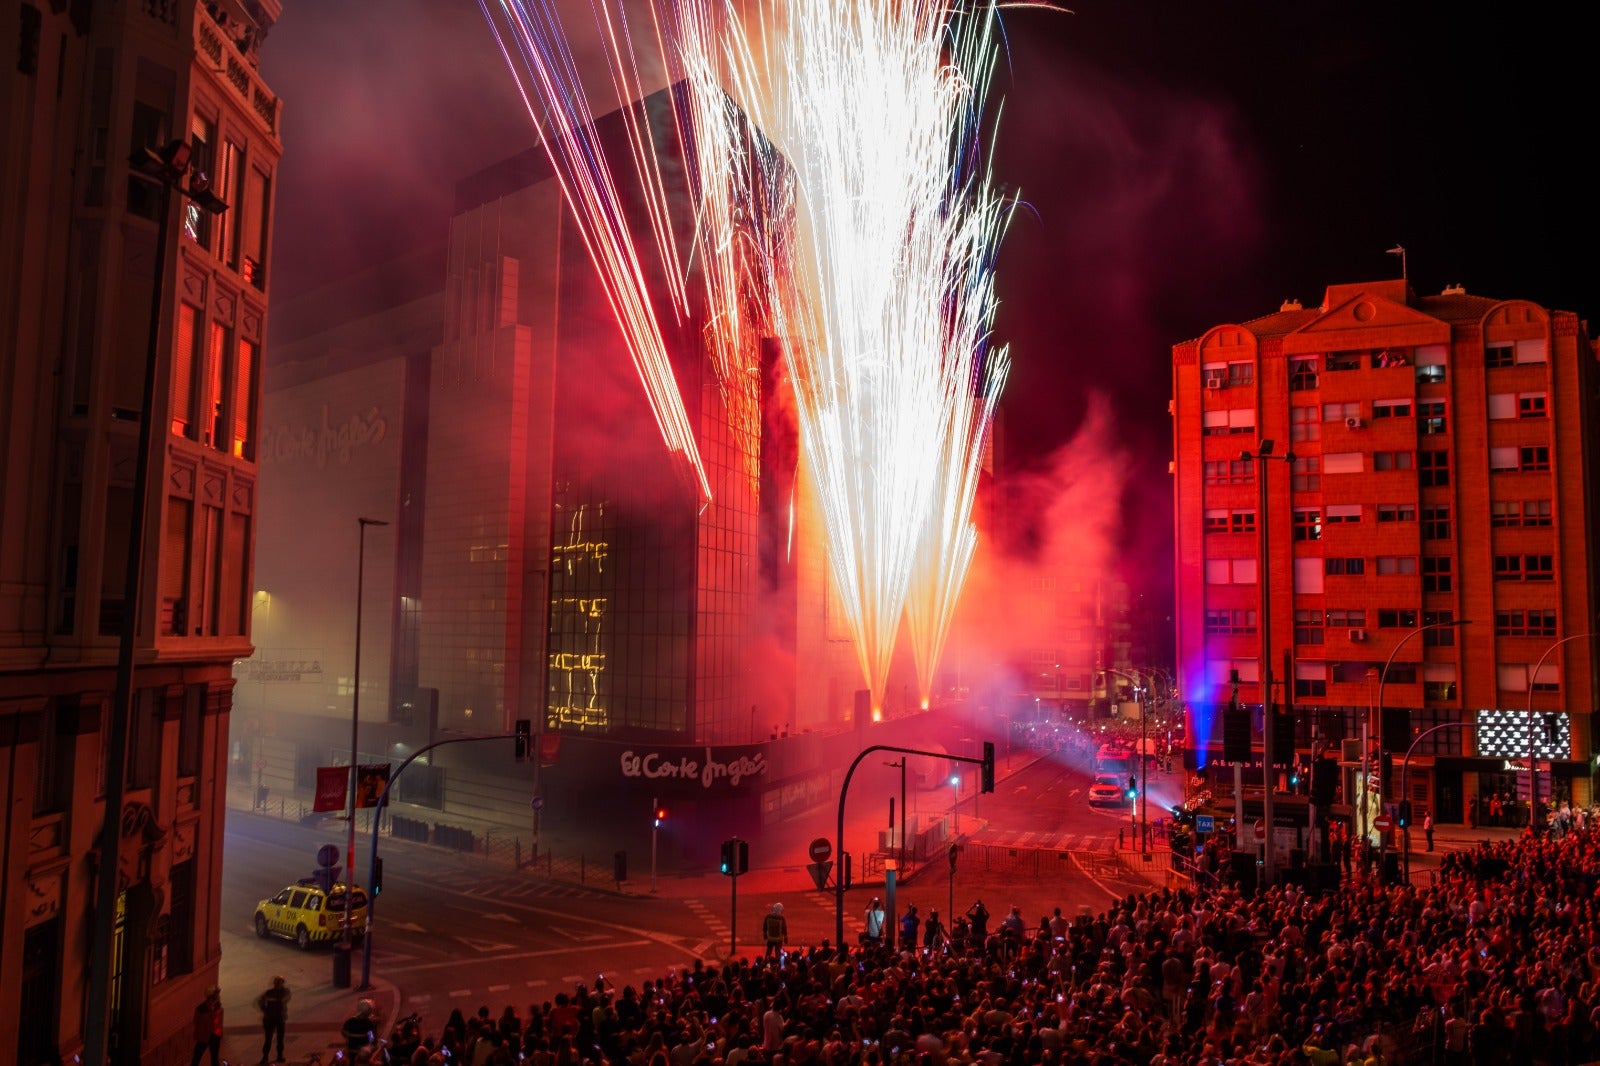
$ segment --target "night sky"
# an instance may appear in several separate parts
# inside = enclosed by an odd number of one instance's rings
[[[1267,315],[1291,297],[1313,306],[1326,285],[1399,276],[1400,260],[1385,249],[1405,245],[1411,282],[1423,294],[1461,283],[1472,294],[1529,299],[1591,318],[1600,308],[1591,259],[1600,227],[1589,163],[1597,113],[1589,35],[1555,18],[1555,5],[1087,0],[1068,12],[1018,8],[1005,11],[1006,49],[993,89],[1004,97],[994,174],[1025,200],[999,256],[999,339],[1011,342],[1014,367],[1003,408],[1009,461],[1046,467],[1060,448],[1090,446],[1078,433],[1093,409],[1105,414],[1096,442],[1126,465],[1125,542],[1161,596],[1170,571],[1170,425],[1166,411],[1170,347],[1216,324]],[[279,180],[273,295],[282,298],[443,237],[456,179],[532,144],[530,125],[476,4],[468,0],[290,0],[264,47],[263,75],[284,100],[284,155]]]

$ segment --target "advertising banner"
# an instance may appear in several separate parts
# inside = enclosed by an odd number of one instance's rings
[[[313,807],[315,812],[336,811],[345,809],[346,791],[349,780],[349,767],[317,767],[317,781]]]
[[[356,807],[361,808],[375,807],[388,781],[390,770],[389,764],[371,764],[358,767],[357,778]]]

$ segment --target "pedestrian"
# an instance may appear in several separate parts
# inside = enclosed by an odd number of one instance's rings
[[[1430,852],[1434,851],[1434,821],[1430,810],[1424,814],[1423,828],[1426,840],[1426,850]]]
[[[874,946],[881,942],[883,934],[885,916],[879,897],[873,897],[864,914],[864,926],[861,936],[861,941],[864,946]]]
[[[970,937],[972,945],[981,950],[986,942],[988,933],[987,924],[990,914],[981,899],[977,899],[968,910],[966,914],[970,924]]]
[[[373,1004],[368,998],[360,1000],[354,1013],[346,1019],[341,1028],[341,1034],[346,1043],[347,1050],[351,1057],[366,1048],[374,1037],[375,1020],[372,1016]]]
[[[277,1052],[275,1062],[285,1060],[284,1043],[288,1003],[292,995],[282,975],[273,977],[272,984],[257,997],[255,1005],[261,1013],[264,1036],[260,1063],[264,1064],[269,1061],[268,1054],[275,1038]]]
[[[918,935],[921,923],[917,908],[914,904],[908,904],[907,910],[900,919],[900,943],[902,948],[914,950],[918,944]]]
[[[939,912],[934,908],[930,913],[923,927],[923,947],[931,952],[940,950],[943,946],[945,933],[939,917]]]
[[[783,903],[774,903],[763,921],[763,933],[765,944],[765,953],[767,957],[780,957],[788,938],[787,922],[783,912]]]
[[[195,1009],[193,1019],[193,1029],[194,1047],[191,1059],[191,1066],[198,1066],[204,1056],[209,1052],[211,1066],[220,1066],[220,1048],[223,1031],[223,1008],[220,1001],[220,989],[214,985],[206,989],[205,997]]]

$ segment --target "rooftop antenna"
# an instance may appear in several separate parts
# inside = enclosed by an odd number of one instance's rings
[[[1398,244],[1387,250],[1387,254],[1396,255],[1400,257],[1402,268],[1402,281],[1408,280],[1406,255],[1406,249],[1401,245]]]

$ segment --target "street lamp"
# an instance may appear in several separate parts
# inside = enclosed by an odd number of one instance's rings
[[[1530,762],[1529,767],[1529,789],[1530,831],[1536,836],[1539,831],[1537,775],[1537,732],[1534,727],[1533,714],[1533,697],[1538,675],[1549,655],[1562,645],[1573,640],[1596,637],[1595,632],[1582,632],[1559,639],[1550,645],[1541,656],[1528,679],[1527,721],[1529,733]],[[1554,797],[1553,764],[1552,766],[1552,798]]]
[[[342,942],[346,953],[342,960],[335,956],[336,974],[343,972],[347,977],[352,935],[351,923],[355,883],[355,849],[358,755],[362,604],[364,577],[365,532],[368,526],[388,526],[387,521],[358,517],[358,568],[356,598],[351,734],[350,783],[348,806],[348,837],[345,903]],[[373,825],[373,833],[377,833],[377,826]]]
[[[123,605],[113,697],[109,712],[105,790],[90,967],[84,1060],[94,1066],[107,1061],[111,1023],[113,953],[120,940],[116,935],[122,817],[126,786],[126,752],[134,702],[133,677],[135,644],[142,605],[142,580],[145,562],[144,543],[149,511],[149,474],[158,422],[154,412],[164,305],[167,247],[172,192],[180,192],[204,212],[218,215],[229,206],[211,193],[209,177],[196,171],[191,177],[192,146],[185,140],[174,139],[159,151],[147,148],[136,151],[129,163],[133,174],[158,183],[155,248],[144,376],[129,519]]]
[[[1113,668],[1105,668],[1107,673],[1116,674],[1133,682],[1136,707],[1138,707],[1140,724],[1140,739],[1137,755],[1140,785],[1139,792],[1139,813],[1136,825],[1136,831],[1139,835],[1141,852],[1148,851],[1147,794],[1146,731],[1147,709],[1142,697],[1144,690],[1142,678]]]
[[[1446,628],[1457,628],[1472,624],[1469,620],[1461,619],[1426,624],[1409,632],[1395,645],[1379,673],[1376,700],[1376,713],[1381,717],[1384,706],[1383,694],[1388,671],[1399,652],[1408,642],[1424,632]],[[1369,806],[1366,795],[1367,783],[1369,775],[1370,739],[1373,713],[1370,709],[1365,723],[1362,752],[1362,781],[1357,793],[1361,798],[1363,867],[1366,867],[1366,850],[1370,845]],[[1409,837],[1409,818],[1403,829],[1405,836]],[[1381,803],[1382,785],[1380,780],[1379,793]],[[1381,740],[1381,724],[1380,720],[1380,744]]]
[[[1270,586],[1268,460],[1277,460],[1292,468],[1297,459],[1292,450],[1280,456],[1274,454],[1275,441],[1261,438],[1255,451],[1241,451],[1240,460],[1255,462],[1258,491],[1257,521],[1259,538],[1258,583],[1260,604],[1259,619],[1260,645],[1260,682],[1263,712],[1263,822],[1265,830],[1263,854],[1264,873],[1268,885],[1274,881],[1273,737],[1274,726],[1271,657],[1271,613]],[[1243,810],[1235,812],[1242,822]]]

